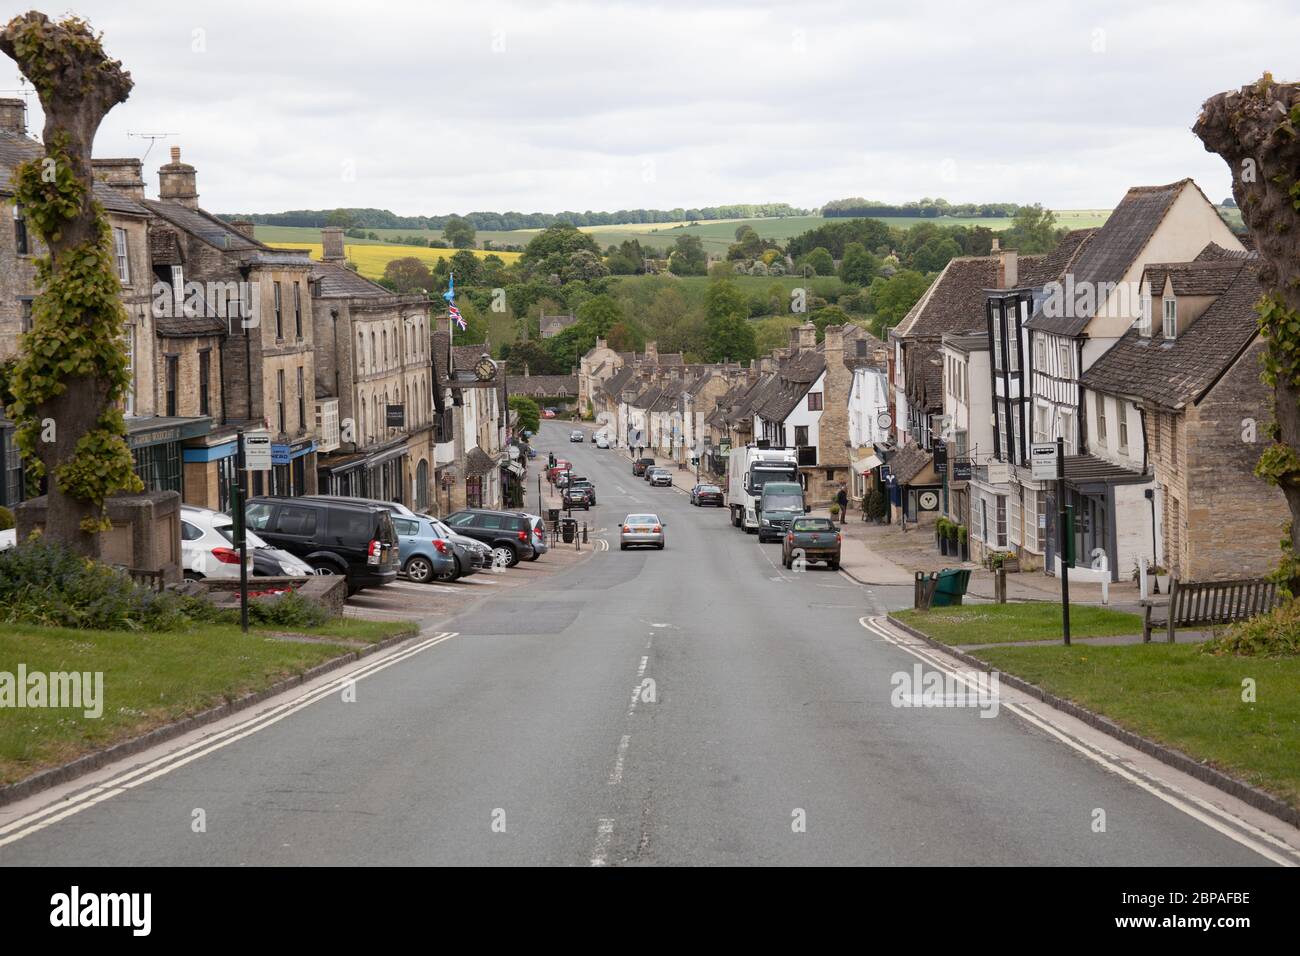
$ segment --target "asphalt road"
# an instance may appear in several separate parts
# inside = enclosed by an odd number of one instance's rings
[[[907,589],[868,590],[831,571],[782,572],[778,549],[730,527],[725,510],[693,509],[679,491],[651,488],[633,476],[624,454],[566,442],[569,425],[546,423],[542,445],[571,458],[598,486],[600,504],[590,516],[614,547],[535,584],[487,599],[443,624],[451,636],[357,682],[355,703],[332,694],[236,741],[0,847],[0,864],[151,864],[946,864],[1111,865],[1260,864],[1263,858],[1005,712],[989,720],[970,708],[900,709],[891,705],[891,675],[911,671],[917,660],[860,626],[859,618],[908,603]],[[666,518],[667,550],[619,552],[616,527],[624,514],[645,509]],[[1107,814],[1104,834],[1091,827],[1098,808]],[[202,809],[207,831],[194,833],[195,809]]]

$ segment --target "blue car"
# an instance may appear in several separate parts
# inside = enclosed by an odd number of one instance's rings
[[[392,520],[398,534],[400,567],[411,581],[419,583],[429,583],[440,578],[454,577],[457,569],[454,547],[438,529],[432,519],[426,516],[392,514]]]

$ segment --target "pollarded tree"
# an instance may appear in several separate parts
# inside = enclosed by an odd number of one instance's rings
[[[123,339],[127,316],[119,298],[120,286],[111,257],[110,229],[103,209],[93,198],[91,152],[96,131],[109,109],[127,99],[134,83],[118,61],[107,58],[100,39],[83,20],[71,16],[55,23],[36,11],[11,19],[0,36],[0,49],[13,59],[38,92],[45,117],[43,136],[46,157],[21,164],[15,174],[15,197],[50,253],[37,262],[38,295],[34,303],[31,331],[25,335],[10,385],[14,399],[7,411],[17,425],[17,442],[32,478],[49,477],[45,535],[87,556],[97,557],[102,549],[99,533],[109,527],[103,501],[116,491],[141,489],[125,439],[125,425],[119,404],[131,386]]]
[[[1257,306],[1266,347],[1264,378],[1274,389],[1273,441],[1261,457],[1255,473],[1284,491],[1292,517],[1290,535],[1283,543],[1283,561],[1278,575],[1291,592],[1300,597],[1300,562],[1297,558],[1296,535],[1300,533],[1300,83],[1278,83],[1267,73],[1257,83],[1216,95],[1207,100],[1193,129],[1208,149],[1225,159],[1232,173],[1234,197],[1262,260],[1259,278],[1267,291]]]

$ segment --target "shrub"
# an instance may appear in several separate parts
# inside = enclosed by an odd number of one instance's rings
[[[84,558],[55,543],[37,540],[0,553],[0,621],[48,626],[116,630],[176,630],[198,621],[215,619],[216,612],[208,601],[167,592],[159,593],[133,582],[126,572]]]
[[[321,605],[301,596],[297,591],[290,591],[278,597],[249,601],[249,617],[250,623],[281,627],[317,628],[329,621],[329,615]]]
[[[1203,653],[1252,657],[1288,657],[1300,655],[1300,600],[1293,599],[1279,606],[1269,613],[1230,626],[1225,633],[1203,643],[1201,649]]]
[[[15,518],[13,512],[7,507],[0,506],[0,531],[10,530],[15,528]]]

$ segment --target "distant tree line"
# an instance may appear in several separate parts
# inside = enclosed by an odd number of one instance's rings
[[[650,209],[546,213],[496,212],[471,212],[462,216],[454,214],[433,216],[400,216],[388,210],[369,208],[351,208],[223,215],[227,219],[246,219],[260,225],[296,226],[317,228],[334,225],[346,228],[442,230],[454,220],[463,220],[476,230],[503,231],[546,228],[559,224],[587,226],[801,216],[812,214],[811,210],[798,209],[785,203],[737,204],[698,208]]]
[[[821,210],[823,216],[829,218],[884,217],[959,217],[1008,218],[1016,215],[1020,207],[1013,203],[973,203],[951,204],[941,198],[924,198],[920,201],[897,204],[888,204],[858,197],[829,201]]]

